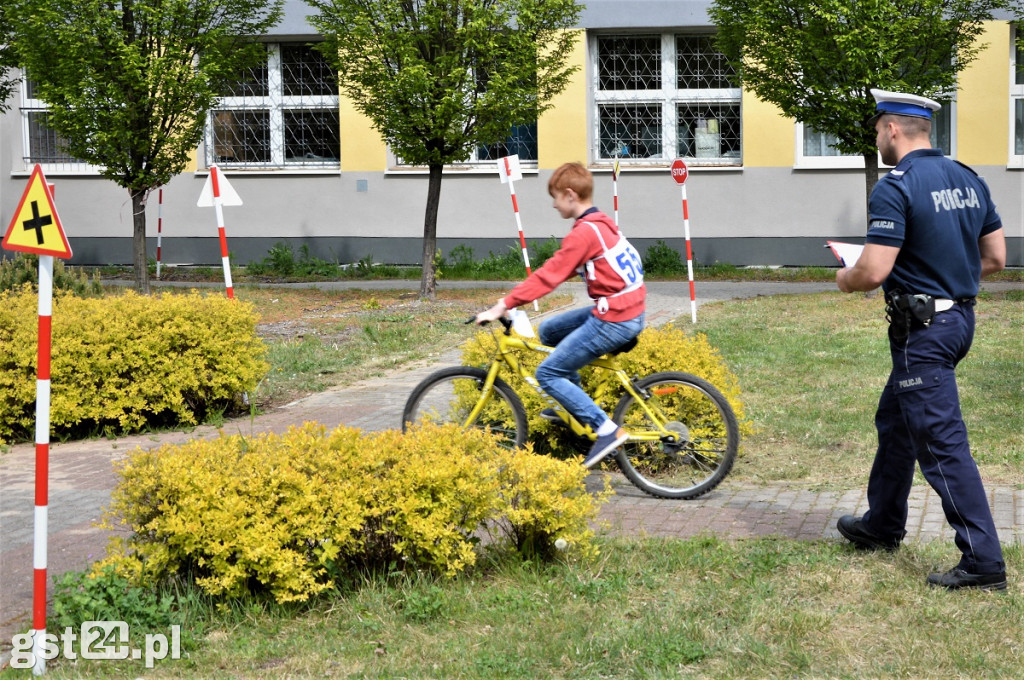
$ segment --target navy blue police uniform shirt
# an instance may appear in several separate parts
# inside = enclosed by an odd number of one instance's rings
[[[872,192],[869,202],[869,226],[865,242],[901,248],[891,273],[882,286],[886,293],[896,288],[912,294],[928,294],[938,298],[955,299],[973,297],[977,294],[980,277],[980,253],[978,243],[980,237],[1002,227],[987,185],[969,168],[945,157],[940,149],[923,149],[907,153],[892,171],[879,180]]]

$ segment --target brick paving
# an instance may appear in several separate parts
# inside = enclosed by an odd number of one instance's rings
[[[615,493],[601,511],[599,521],[610,534],[684,538],[704,534],[737,539],[774,535],[802,540],[837,539],[835,521],[843,514],[862,514],[867,506],[862,480],[849,480],[858,487],[844,491],[821,491],[786,482],[760,486],[726,482],[702,498],[679,502],[648,497],[619,475],[611,475]],[[104,553],[109,533],[95,527],[116,480],[112,463],[139,447],[147,449],[167,444],[217,436],[218,429],[204,426],[187,433],[179,432],[52,444],[49,475],[48,574],[51,578],[69,570],[79,570]],[[414,385],[436,367],[458,363],[458,352],[451,350],[382,378],[369,379],[348,387],[311,395],[261,416],[230,421],[222,427],[228,433],[280,432],[306,421],[316,421],[332,429],[341,423],[369,431],[399,426],[402,405]],[[11,636],[30,627],[32,584],[33,501],[35,454],[32,444],[19,444],[0,457],[0,660],[10,647]],[[911,493],[907,541],[952,540],[952,531],[945,522],[938,497],[928,486],[915,486]],[[1004,543],[1024,543],[1024,488],[989,487],[989,494],[997,527]],[[699,304],[718,299],[832,290],[828,284],[723,284],[698,285]],[[690,314],[688,283],[650,284],[648,324],[655,325]]]

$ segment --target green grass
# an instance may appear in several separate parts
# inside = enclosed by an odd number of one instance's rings
[[[402,290],[357,290],[323,291],[315,289],[279,289],[257,288],[243,285],[236,290],[236,298],[254,304],[262,318],[258,330],[267,342],[270,371],[253,396],[260,409],[266,410],[307,394],[342,385],[346,385],[455,348],[474,332],[464,323],[469,317],[493,304],[497,294],[492,288],[440,291],[433,302],[420,301],[414,293]],[[556,293],[541,301],[541,310],[549,310],[570,304],[572,295]]]
[[[757,431],[745,440],[732,478],[758,482],[787,481],[827,488],[848,488],[853,480],[864,479],[875,451],[874,411],[891,367],[882,296],[846,295],[838,293],[775,296],[703,305],[696,330],[707,334],[741,382],[744,403]],[[1024,309],[1021,291],[981,295],[977,309],[977,328],[972,350],[957,370],[961,401],[971,445],[986,480],[1024,488],[1024,380],[1020,371],[1024,355]],[[689,328],[688,318],[679,323]],[[685,358],[678,368],[685,371]]]
[[[795,542],[768,538],[732,543],[702,536],[691,540],[636,539],[604,541],[602,556],[592,564],[504,563],[474,575],[442,583],[416,574],[372,577],[303,607],[280,606],[254,600],[235,601],[218,608],[189,599],[185,613],[185,659],[160,661],[152,671],[128,661],[50,661],[47,675],[54,678],[107,677],[186,678],[521,678],[872,678],[1019,677],[1024,646],[1024,595],[1018,587],[1002,594],[967,592],[953,594],[926,587],[923,575],[949,561],[948,548],[935,544],[908,547],[895,555],[859,553],[838,542]],[[1022,549],[1018,546],[1007,550],[1010,578],[1019,584]]]

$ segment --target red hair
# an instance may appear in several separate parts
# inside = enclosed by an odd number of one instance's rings
[[[555,170],[549,181],[548,188],[549,193],[553,198],[556,191],[563,191],[567,189],[572,189],[581,201],[589,201],[593,192],[593,178],[591,172],[578,162],[564,164]]]

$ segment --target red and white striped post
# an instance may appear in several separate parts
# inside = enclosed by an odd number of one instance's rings
[[[49,434],[50,424],[50,378],[52,309],[53,255],[39,255],[38,329],[35,450],[35,492],[33,566],[34,573],[33,588],[33,651],[34,659],[33,674],[40,675],[45,672],[45,658],[42,647],[46,631],[47,585],[48,497]]]
[[[687,198],[685,182],[688,175],[688,170],[682,159],[677,159],[672,163],[671,173],[673,178],[680,186],[681,190],[687,262],[690,295],[692,323],[696,323],[696,302],[692,259],[693,261],[690,235]]]
[[[522,178],[518,155],[503,157],[499,162],[499,172],[502,182],[509,184],[512,205],[527,276],[532,273],[515,191],[514,186],[514,180]],[[536,299],[533,303],[535,311],[539,309]]]
[[[36,164],[17,210],[0,245],[6,249],[37,254],[39,258],[38,291],[38,327],[35,446],[35,469],[32,626],[33,634],[33,674],[42,675],[45,671],[44,639],[46,634],[48,510],[48,479],[49,457],[52,303],[54,257],[70,258],[72,254],[53,202],[53,186],[46,182],[41,166]]]
[[[156,266],[156,278],[159,279],[161,274],[161,256],[162,222],[163,191],[161,187],[158,191],[158,210],[157,233]]]
[[[211,165],[208,179],[204,186],[197,203],[199,207],[214,207],[216,215],[227,297],[233,299],[233,288],[222,207],[231,205],[238,206],[243,204],[241,199],[230,184],[226,177],[221,176],[218,166]]]
[[[223,268],[224,274],[227,298],[233,298],[233,285],[231,276],[229,256],[227,244],[223,213],[223,204],[220,192],[220,187],[219,168],[214,164],[210,169],[210,174],[213,193],[213,204],[215,209]]]
[[[617,187],[617,179],[619,172],[619,160],[616,159],[612,170],[613,190],[613,201],[614,221],[616,225],[619,225],[619,218],[618,214],[619,208],[618,192]]]

